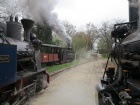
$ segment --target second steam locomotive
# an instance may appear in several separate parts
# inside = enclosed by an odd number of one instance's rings
[[[140,5],[139,7],[140,1],[138,0],[129,0],[129,18],[130,22],[117,24],[114,25],[114,29],[112,32],[112,38],[114,38],[115,42],[113,45],[112,50],[109,56],[112,60],[111,61],[115,63],[115,66],[108,66],[108,61],[107,63],[104,74],[103,73],[103,78],[101,79],[101,83],[97,86],[98,94],[99,105],[140,105],[140,17],[140,11],[139,13]]]

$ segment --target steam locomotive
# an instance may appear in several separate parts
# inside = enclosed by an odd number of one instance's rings
[[[98,97],[98,104],[101,105],[140,105],[140,18],[139,20],[140,14],[140,10],[139,12],[140,7],[140,5],[139,7],[140,1],[138,0],[129,0],[129,22],[117,24],[114,25],[114,29],[111,34],[112,38],[114,38],[115,42],[112,47],[111,53],[109,55],[106,66],[103,76],[100,81],[102,82],[97,85]],[[108,62],[111,57],[111,61],[116,65],[114,66],[108,66]]]
[[[18,21],[18,17],[15,17],[15,20],[11,15],[10,20],[10,21],[5,24],[5,23],[0,22],[0,105],[20,105],[32,95],[33,95],[37,94],[35,93],[40,91],[44,88],[46,88],[49,82],[49,73],[48,75],[42,67],[41,69],[40,55],[40,51],[41,41],[37,39],[35,35],[31,33],[31,29],[34,23],[35,22],[29,19],[22,19],[20,24]],[[22,23],[24,30],[24,41],[22,41],[22,36],[21,32],[22,28],[21,23]]]

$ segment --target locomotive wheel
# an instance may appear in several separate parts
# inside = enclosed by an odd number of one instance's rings
[[[36,85],[37,85],[36,90],[36,92],[40,92],[42,89],[46,89],[48,86],[47,78],[47,74],[43,73],[38,76],[38,81]]]
[[[43,75],[42,81],[42,85],[43,89],[46,89],[48,86],[47,76],[48,76],[45,72]]]
[[[38,75],[38,81],[36,83],[36,92],[40,92],[42,89],[42,75],[40,75],[42,74]]]

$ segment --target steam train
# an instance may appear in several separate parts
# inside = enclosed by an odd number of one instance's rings
[[[129,22],[117,24],[114,25],[114,29],[111,34],[112,38],[114,38],[115,42],[112,47],[111,53],[109,55],[106,66],[103,76],[100,81],[102,82],[97,85],[98,97],[98,104],[101,105],[140,105],[140,30],[140,16],[139,12],[140,6],[139,7],[140,1],[138,0],[129,0]],[[116,65],[114,66],[108,66],[108,62],[111,57],[111,61]]]
[[[31,29],[34,23],[35,22],[29,19],[22,19],[20,24],[18,21],[18,19],[16,16],[15,19],[11,16],[10,21],[5,24],[5,23],[0,22],[0,105],[20,105],[32,95],[35,95],[37,91],[38,92],[47,87],[47,86],[49,82],[49,76],[41,66],[40,55],[40,48],[42,44],[40,40],[33,34],[31,33]],[[21,23],[22,23],[24,30],[24,41],[22,41],[22,37],[21,32],[22,28]]]
[[[71,49],[69,45],[67,48],[64,48],[59,46],[47,44],[42,44],[41,54],[40,56],[42,65],[43,64],[52,65],[57,64],[61,64],[71,62],[75,59],[75,55],[73,51],[72,52],[72,47]]]

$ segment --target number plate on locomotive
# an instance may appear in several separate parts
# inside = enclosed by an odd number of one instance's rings
[[[10,58],[9,55],[0,55],[0,63],[7,62],[9,62]]]

